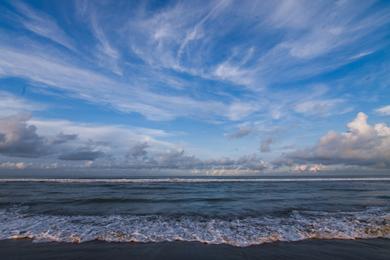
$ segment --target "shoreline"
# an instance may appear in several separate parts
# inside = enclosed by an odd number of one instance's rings
[[[43,242],[35,243],[28,239],[10,240],[0,240],[0,251],[1,259],[7,260],[10,259],[34,260],[43,259],[146,259],[184,259],[188,260],[193,259],[277,259],[302,260],[309,259],[313,260],[342,259],[375,259],[380,260],[388,259],[390,252],[390,239],[370,239],[348,240],[306,240],[294,242],[278,242],[246,247],[236,247],[224,244],[206,244],[198,242],[181,242],[135,243],[126,243],[95,241],[86,242],[78,244],[72,243],[50,242]]]

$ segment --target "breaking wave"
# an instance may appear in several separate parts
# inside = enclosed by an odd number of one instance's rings
[[[29,238],[36,242],[44,242],[51,241],[79,243],[94,240],[99,240],[113,242],[152,242],[175,241],[195,241],[212,244],[227,244],[242,247],[278,241],[296,241],[308,239],[354,239],[377,238],[390,238],[390,213],[378,208],[373,208],[357,212],[339,212],[335,213],[323,212],[313,212],[293,211],[283,217],[251,217],[217,218],[194,216],[159,216],[155,215],[143,216],[118,215],[112,216],[66,216],[44,215],[32,215],[24,213],[19,207],[10,209],[0,210],[0,239],[14,239]]]

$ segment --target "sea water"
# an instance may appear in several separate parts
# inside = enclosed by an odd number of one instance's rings
[[[213,244],[228,244],[236,246],[246,246],[279,241],[296,241],[308,239],[348,239],[371,238],[390,238],[390,178],[382,177],[308,177],[301,178],[291,177],[286,178],[234,177],[193,178],[185,177],[147,178],[0,178],[0,239],[12,239],[29,238],[36,242],[54,241],[79,243],[94,240],[127,242],[196,241]]]

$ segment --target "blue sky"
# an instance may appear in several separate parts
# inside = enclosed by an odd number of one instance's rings
[[[0,168],[68,168],[179,169],[212,174],[227,174],[287,171],[311,171],[343,169],[390,169],[390,85],[390,3],[386,1],[285,1],[4,1],[0,4]]]

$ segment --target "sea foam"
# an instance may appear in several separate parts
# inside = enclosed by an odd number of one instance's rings
[[[296,241],[308,239],[343,239],[378,238],[390,238],[390,214],[382,209],[372,209],[356,212],[339,212],[335,213],[323,212],[302,212],[294,211],[283,217],[267,216],[261,217],[223,218],[192,216],[159,216],[155,215],[143,216],[120,215],[104,216],[72,216],[38,215],[25,214],[23,210],[16,208],[0,210],[0,239],[14,239],[29,238],[36,242],[45,242],[50,241],[79,243],[94,240],[99,240],[113,242],[152,242],[175,241],[195,241],[212,244],[227,244],[241,247],[279,241]]]

